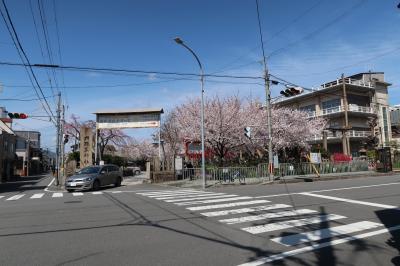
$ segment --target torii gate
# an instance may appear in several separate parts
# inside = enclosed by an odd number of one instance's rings
[[[138,128],[159,128],[159,156],[161,159],[161,138],[160,134],[161,128],[161,116],[164,112],[162,108],[160,109],[137,109],[115,110],[101,110],[94,113],[96,116],[96,126],[95,149],[95,163],[97,163],[98,149],[98,130],[103,129],[115,129]]]

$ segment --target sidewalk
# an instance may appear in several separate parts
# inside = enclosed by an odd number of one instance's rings
[[[235,182],[222,182],[218,180],[207,180],[207,187],[219,187],[237,185],[245,185],[258,184],[269,185],[285,183],[309,182],[316,181],[324,181],[342,179],[361,178],[366,177],[370,177],[389,176],[396,175],[400,174],[395,172],[383,173],[378,173],[374,171],[364,171],[360,172],[354,172],[342,173],[326,174],[322,175],[318,178],[315,174],[313,175],[299,175],[293,176],[275,177],[275,180],[272,181],[267,178],[247,178],[245,184],[240,184],[238,180],[235,180]],[[191,180],[183,180],[171,181],[158,184],[160,185],[177,187],[186,188],[202,188],[202,179]]]

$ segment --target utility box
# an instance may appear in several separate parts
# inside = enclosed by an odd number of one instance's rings
[[[376,151],[376,171],[386,173],[392,171],[391,151],[389,146],[384,148],[378,148]]]

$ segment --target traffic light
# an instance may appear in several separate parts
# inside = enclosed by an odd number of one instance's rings
[[[68,143],[69,139],[69,135],[67,134],[65,134],[64,137],[64,144]]]
[[[244,133],[246,137],[250,139],[251,137],[251,127],[245,127],[244,129],[245,133]]]
[[[24,113],[8,113],[8,116],[12,119],[27,119],[28,117],[28,115]]]
[[[289,97],[298,95],[302,93],[303,93],[304,89],[300,87],[289,87],[285,90],[283,90],[279,93],[281,94],[285,96],[285,97]]]

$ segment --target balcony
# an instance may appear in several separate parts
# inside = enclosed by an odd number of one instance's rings
[[[351,138],[365,138],[371,135],[372,134],[371,131],[363,131],[351,130],[349,131],[348,132],[348,136]],[[341,131],[337,131],[331,132],[332,131],[328,132],[327,137],[328,140],[333,139],[341,139],[342,137],[343,136]],[[312,141],[322,141],[322,135],[315,135],[309,140]]]
[[[349,104],[348,107],[348,112],[360,113],[369,114],[375,114],[374,109],[371,107],[360,106],[353,104]],[[322,109],[322,115],[326,115],[344,112],[345,110],[344,106],[337,106],[335,107],[328,108],[326,109]]]

